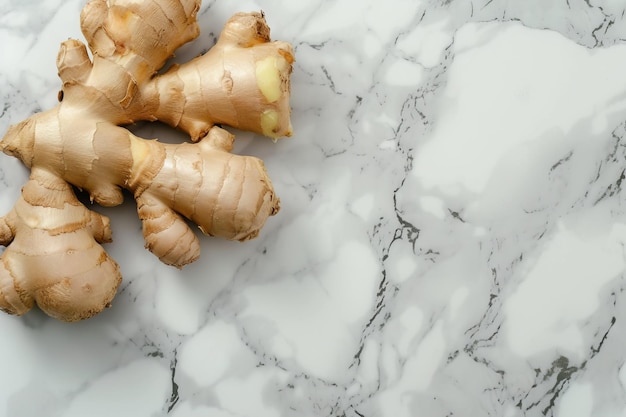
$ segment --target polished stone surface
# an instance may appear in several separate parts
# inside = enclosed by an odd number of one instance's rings
[[[21,318],[1,315],[0,416],[281,416],[410,417],[477,416],[626,416],[626,280],[626,209],[622,187],[626,165],[626,24],[623,0],[419,0],[306,2],[206,0],[200,12],[201,37],[176,54],[182,61],[208,49],[231,13],[264,9],[274,38],[293,42],[297,60],[292,78],[293,137],[277,143],[238,131],[235,152],[263,157],[283,206],[280,214],[270,219],[257,239],[243,244],[202,237],[202,259],[180,271],[163,265],[145,249],[132,198],[118,208],[93,208],[111,218],[115,241],[105,247],[120,265],[125,279],[111,309],[79,324],[62,324],[34,310]],[[55,61],[58,43],[70,37],[81,39],[78,17],[83,0],[41,2],[6,0],[0,4],[0,132],[36,111],[54,106],[59,85]],[[9,211],[28,175],[18,160],[0,156],[0,211]],[[157,124],[134,127],[141,136],[175,140],[181,136]]]

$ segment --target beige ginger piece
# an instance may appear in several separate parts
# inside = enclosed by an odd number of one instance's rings
[[[89,317],[100,311],[111,302],[122,279],[118,266],[107,254],[99,243],[110,242],[111,234],[108,218],[89,210],[77,200],[71,188],[66,182],[44,170],[33,168],[29,182],[22,189],[22,196],[8,215],[0,219],[0,244],[8,246],[2,256],[0,267],[0,309],[13,314],[22,314],[30,310],[35,302],[47,314],[65,321],[74,321]]]
[[[123,199],[122,189],[128,189],[136,199],[147,248],[167,264],[180,267],[199,258],[199,241],[184,218],[196,223],[205,234],[243,241],[257,236],[268,217],[278,212],[280,205],[261,159],[231,154],[234,137],[219,125],[252,131],[274,138],[291,135],[289,88],[293,51],[288,42],[270,41],[269,30],[262,13],[236,13],[227,23],[216,45],[208,52],[182,65],[176,65],[161,74],[156,74],[178,47],[199,35],[196,17],[200,0],[90,0],[81,13],[81,27],[93,56],[91,60],[84,44],[71,39],[62,43],[56,63],[63,83],[58,106],[10,127],[0,144],[2,151],[19,158],[33,173],[13,211],[0,220],[0,244],[8,246],[0,259],[0,309],[13,314],[24,314],[35,302],[47,313],[62,320],[73,321],[89,317],[109,305],[121,280],[118,268],[98,244],[111,239],[107,219],[88,210],[75,197],[69,183],[88,192],[92,201],[105,206],[119,205]],[[122,126],[141,120],[160,120],[189,134],[194,143],[167,144],[137,137]],[[46,262],[59,266],[58,274]]]

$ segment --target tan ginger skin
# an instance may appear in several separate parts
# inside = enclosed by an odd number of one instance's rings
[[[81,13],[81,28],[94,57],[92,62],[83,43],[71,39],[62,43],[56,62],[63,85],[58,106],[10,127],[0,144],[1,150],[20,159],[32,172],[14,209],[0,220],[0,244],[7,246],[0,261],[0,310],[21,316],[36,303],[45,313],[64,321],[76,321],[93,316],[110,304],[122,279],[118,266],[99,244],[112,240],[108,219],[81,205],[69,184],[88,192],[92,201],[104,206],[118,206],[123,200],[122,188],[129,190],[135,197],[147,248],[165,263],[179,268],[199,258],[199,241],[184,218],[196,223],[205,234],[243,241],[256,236],[268,217],[279,211],[279,203],[261,159],[231,154],[234,136],[217,125],[226,125],[276,138],[291,135],[289,100],[289,79],[294,54],[288,42],[270,41],[269,30],[262,13],[237,13],[226,24],[216,45],[207,53],[158,75],[158,71],[179,46],[199,36],[196,14],[201,0],[90,0]],[[121,126],[142,120],[162,121],[189,134],[194,143],[170,144],[139,138]]]

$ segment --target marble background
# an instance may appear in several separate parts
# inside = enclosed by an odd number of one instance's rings
[[[113,209],[97,209],[112,219],[114,242],[105,247],[120,264],[125,279],[111,310],[79,324],[62,324],[34,311],[21,318],[0,315],[0,415],[19,416],[244,416],[433,417],[456,416],[626,416],[626,217],[622,184],[626,174],[626,10],[622,0],[353,0],[294,2],[266,0],[234,2],[215,0],[204,2],[199,18],[203,34],[179,52],[176,59],[185,60],[208,49],[231,13],[264,9],[274,38],[293,42],[297,58],[292,79],[293,137],[277,143],[239,131],[235,152],[263,157],[283,205],[279,215],[270,219],[258,239],[242,244],[203,237],[202,259],[181,271],[164,266],[144,248],[133,200]],[[69,37],[81,38],[78,17],[84,0],[0,0],[0,132],[34,112],[54,106],[59,85],[54,63],[58,44]],[[10,210],[28,173],[16,160],[3,155],[0,159],[0,215]],[[177,134],[156,124],[132,127],[144,137],[177,138]]]

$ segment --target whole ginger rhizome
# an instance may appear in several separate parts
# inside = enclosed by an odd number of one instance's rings
[[[5,153],[19,158],[32,172],[14,208],[0,220],[0,243],[6,247],[0,261],[0,310],[20,316],[37,304],[46,314],[64,321],[76,321],[93,316],[110,304],[122,279],[119,268],[99,244],[112,240],[108,218],[88,209],[77,199],[71,185],[88,192],[92,201],[104,206],[118,206],[123,200],[122,188],[129,190],[135,197],[147,248],[165,263],[179,268],[199,258],[199,241],[184,218],[196,223],[205,234],[243,241],[256,236],[268,217],[278,212],[280,206],[261,159],[231,154],[234,136],[217,125],[226,125],[276,138],[290,135],[289,81],[294,53],[288,42],[272,41],[263,13],[236,13],[226,24],[215,47],[200,57],[156,75],[176,49],[200,34],[196,19],[201,0],[90,0],[81,13],[81,28],[93,55],[92,61],[84,44],[74,39],[62,42],[56,63],[63,86],[59,96],[60,104],[10,127],[0,144]],[[191,143],[168,144],[135,136],[122,126],[141,120],[162,121],[189,134]]]

